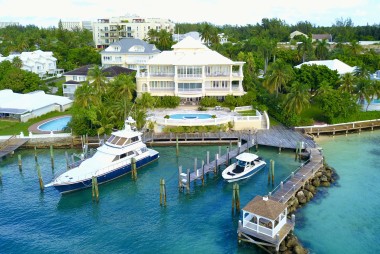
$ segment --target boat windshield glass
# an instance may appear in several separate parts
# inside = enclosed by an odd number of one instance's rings
[[[237,163],[238,166],[245,167],[246,163],[245,161],[238,160]]]

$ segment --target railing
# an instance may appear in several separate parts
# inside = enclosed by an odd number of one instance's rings
[[[176,89],[173,87],[169,87],[171,88],[165,87],[161,87],[163,88],[157,87],[151,87],[150,90],[153,91],[173,91]]]
[[[303,126],[295,127],[295,129],[313,129],[328,127],[336,127],[343,126],[352,125],[352,128],[355,128],[355,125],[358,124],[371,123],[376,122],[380,122],[380,119],[372,119],[374,120],[369,120],[359,121],[343,123],[335,124],[316,125],[312,126]]]
[[[230,116],[227,117],[216,118],[206,119],[173,119],[159,118],[155,118],[156,123],[159,124],[164,125],[183,126],[191,126],[210,125],[223,124],[227,123],[232,120]]]
[[[178,78],[202,78],[202,74],[178,74],[178,76],[177,74]]]
[[[232,76],[235,77],[240,77],[241,76],[239,72],[232,72]]]
[[[223,73],[219,72],[217,73],[206,73],[206,77],[229,77],[230,75],[230,73]]]
[[[7,139],[7,140],[0,145],[0,150],[4,149],[4,148],[10,144],[12,140],[16,139],[16,137],[17,136],[13,135],[11,137]]]
[[[176,74],[172,73],[154,73],[150,72],[150,76],[155,77],[172,77]]]
[[[229,87],[212,87],[209,86],[205,87],[205,90],[214,91],[227,91],[231,88]]]
[[[234,112],[246,111],[254,109],[251,107],[253,106],[242,106],[240,107],[235,107]]]
[[[241,90],[239,85],[232,85],[232,90]]]
[[[234,117],[234,121],[261,121],[262,116],[260,115],[258,116],[236,116]]]

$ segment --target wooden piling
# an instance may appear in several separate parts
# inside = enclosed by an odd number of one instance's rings
[[[187,169],[187,179],[186,183],[187,193],[190,193],[190,169]]]
[[[232,214],[236,213],[234,212],[239,213],[240,211],[240,200],[239,189],[239,185],[236,183],[233,184],[232,202]]]
[[[177,158],[179,155],[179,146],[178,139],[178,135],[176,135],[176,152]]]
[[[272,177],[272,185],[274,185],[274,181],[275,175],[274,177],[275,168],[275,164],[274,160],[272,160],[270,161],[271,165]]]
[[[295,155],[295,159],[296,161],[299,155],[299,146],[300,146],[298,141],[297,140]]]
[[[34,148],[34,158],[36,163],[38,161],[37,154],[37,149],[35,145]]]
[[[219,146],[218,149],[219,153],[218,151],[219,158],[222,154],[221,151],[221,146]]]
[[[209,151],[207,151],[206,156],[206,161],[208,165],[209,163]]]
[[[99,202],[99,194],[98,183],[97,178],[96,176],[92,176],[92,200],[98,202]]]
[[[178,186],[180,192],[183,186],[182,183],[182,166],[179,166],[178,169]]]
[[[218,154],[215,154],[215,162],[214,175],[216,175],[218,171]]]
[[[226,161],[226,166],[228,167],[230,162],[229,161],[229,147],[227,147]]]
[[[0,170],[0,185],[2,185],[2,174]]]
[[[53,145],[50,145],[50,152],[51,164],[53,170],[54,168],[54,156]]]
[[[202,159],[202,186],[204,186],[204,162]]]
[[[160,179],[160,206],[166,206],[166,200],[167,202],[166,195],[166,190],[165,181],[164,179]]]
[[[194,172],[196,176],[198,176],[197,171],[197,159],[195,156],[194,161]]]
[[[240,198],[239,189],[239,185],[240,184],[236,183],[236,190],[235,188],[236,194],[235,193],[236,203],[236,212],[239,213],[240,213]]]
[[[66,150],[65,152],[66,165],[66,169],[69,170],[69,166],[70,164],[68,154]]]
[[[39,180],[39,184],[41,192],[44,191],[44,185],[41,172],[40,166],[37,162],[36,168],[37,166],[37,173]]]
[[[21,154],[18,154],[18,166],[20,171],[22,171],[22,158]]]
[[[235,205],[236,201],[234,200],[236,200],[235,191],[235,183],[233,184],[232,197],[232,204],[231,213],[234,214],[235,209]]]
[[[272,167],[270,162],[270,165],[268,169],[268,186],[270,184],[271,178],[271,167]]]
[[[131,160],[131,164],[132,170],[131,169],[132,173],[131,171],[132,175],[132,179],[134,180],[137,180],[137,175],[136,162],[136,158],[133,157]]]

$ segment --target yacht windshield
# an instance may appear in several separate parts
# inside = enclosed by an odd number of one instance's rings
[[[241,167],[245,167],[246,163],[247,162],[238,160],[237,163],[237,165]]]

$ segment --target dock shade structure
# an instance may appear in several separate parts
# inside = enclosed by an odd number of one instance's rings
[[[239,221],[239,227],[238,231],[239,235],[243,235],[248,241],[256,244],[276,247],[278,250],[279,245],[290,231],[294,229],[294,216],[292,216],[292,220],[287,219],[287,205],[270,199],[267,197],[257,196],[247,204],[243,209],[243,214],[242,221]]]

